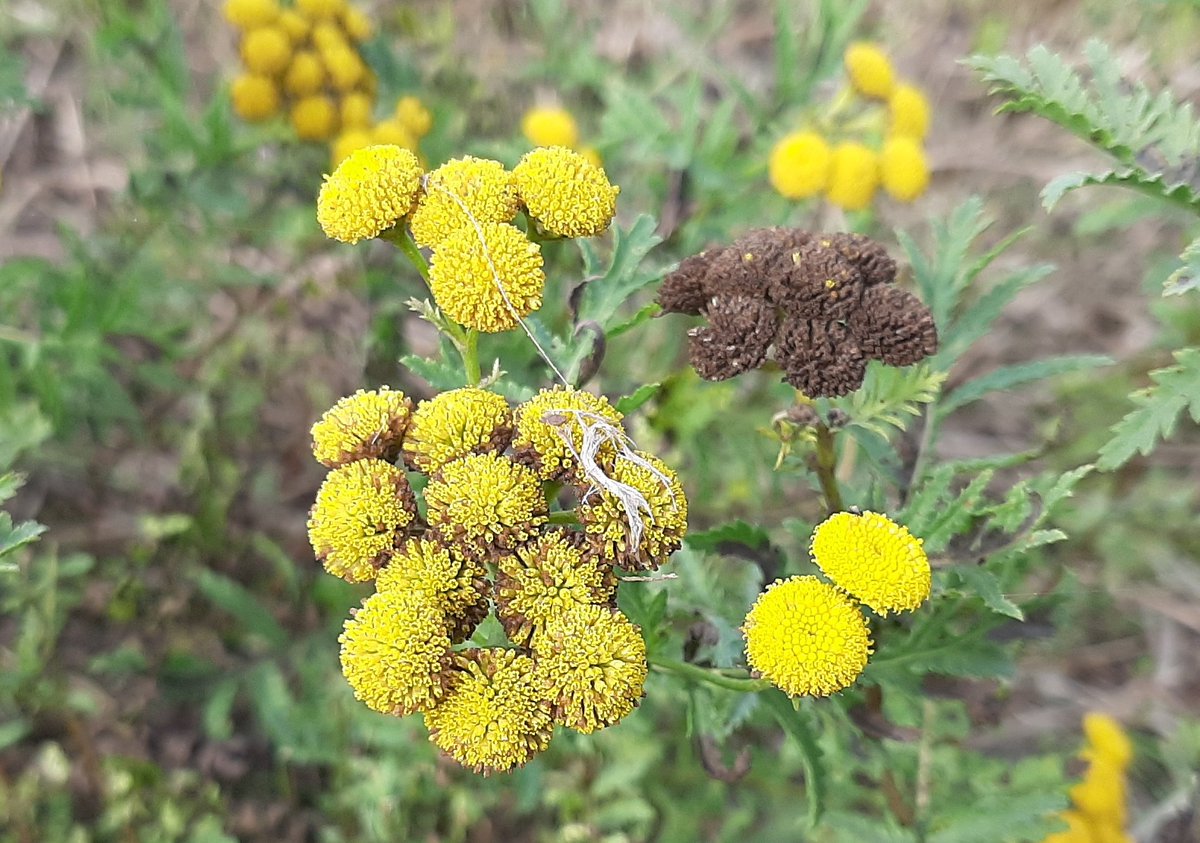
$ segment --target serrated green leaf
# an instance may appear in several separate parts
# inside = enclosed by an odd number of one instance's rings
[[[944,397],[937,407],[938,416],[943,418],[955,410],[990,393],[1090,368],[1113,364],[1111,358],[1103,355],[1072,355],[1045,359],[1034,362],[1001,367],[960,386]]]
[[[1181,295],[1189,291],[1200,290],[1200,236],[1189,243],[1180,256],[1182,265],[1170,275],[1164,285],[1163,295]]]
[[[983,565],[961,565],[951,571],[952,576],[956,577],[967,591],[978,596],[991,611],[1020,621],[1024,620],[1023,611],[1003,594],[999,583],[994,574]]]
[[[800,751],[805,774],[805,791],[810,828],[815,828],[819,822],[825,807],[826,779],[827,775],[821,750],[816,740],[815,731],[806,712],[798,711],[789,698],[780,691],[772,689],[760,693],[760,702],[775,718]]]
[[[1188,182],[1168,182],[1163,173],[1150,173],[1140,168],[1096,172],[1073,172],[1056,177],[1043,188],[1041,195],[1042,202],[1047,211],[1051,211],[1066,193],[1087,186],[1116,186],[1134,190],[1141,193],[1182,207],[1200,215],[1200,196]]]
[[[771,542],[768,533],[760,527],[741,520],[737,520],[705,531],[689,532],[684,542],[693,549],[706,552],[717,552],[722,544],[734,543],[757,549],[765,547]]]
[[[442,360],[434,360],[411,354],[402,357],[399,362],[419,377],[425,380],[431,387],[440,392],[458,388],[464,386],[464,379],[463,372],[457,367],[453,366]]]
[[[1133,400],[1138,406],[1112,428],[1113,436],[1100,450],[1097,466],[1104,471],[1115,469],[1129,460],[1137,453],[1149,454],[1160,439],[1169,438],[1174,432],[1181,413],[1187,409],[1193,421],[1200,422],[1200,348],[1184,348],[1175,353],[1176,365],[1153,371],[1149,375],[1155,385],[1132,395]]]
[[[994,285],[971,304],[960,314],[942,324],[938,351],[931,364],[937,370],[948,371],[961,355],[984,335],[1001,312],[1016,296],[1020,291],[1049,275],[1053,270],[1052,265],[1042,264],[1015,272]]]
[[[577,321],[594,321],[604,329],[608,329],[619,310],[628,298],[657,279],[661,273],[646,266],[644,258],[662,239],[656,234],[657,222],[653,217],[642,213],[630,228],[614,227],[613,251],[608,266],[603,267],[592,243],[584,239],[577,241],[584,258],[585,276],[589,278],[580,299]]]
[[[632,393],[617,400],[614,406],[617,411],[623,414],[632,413],[642,406],[661,390],[662,384],[657,382],[641,386]]]
[[[920,415],[920,407],[936,398],[946,377],[944,372],[932,371],[928,363],[902,368],[885,366],[877,361],[871,361],[862,387],[846,398],[835,400],[847,413],[850,425],[866,429],[886,439],[890,432],[905,429],[908,419]]]
[[[889,672],[901,672],[919,677],[929,673],[968,678],[1006,678],[1012,676],[1013,666],[1011,657],[1000,645],[990,642],[959,637],[933,646],[882,654],[869,661],[863,677],[882,683],[887,681]]]
[[[1052,817],[1066,807],[1066,789],[1059,792],[1041,790],[1033,793],[1013,795],[1000,795],[972,800],[966,805],[952,803],[939,807],[926,839],[930,843],[992,843],[1017,840],[1032,841],[1043,839],[1056,823],[1062,825]]]
[[[0,512],[0,558],[35,540],[47,530],[45,526],[32,521],[27,521],[14,525],[10,514],[6,512]]]

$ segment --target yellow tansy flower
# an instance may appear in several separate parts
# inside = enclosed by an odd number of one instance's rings
[[[342,670],[356,697],[374,711],[400,716],[426,710],[444,695],[453,658],[444,614],[425,594],[393,591],[372,594],[344,625],[344,630],[340,636]]]
[[[378,236],[409,214],[415,202],[422,171],[414,154],[400,147],[383,145],[366,147],[349,154],[325,180],[318,196],[317,209],[318,220],[327,236],[344,242],[353,243]]]
[[[893,136],[886,140],[879,159],[881,180],[884,189],[895,199],[905,202],[911,202],[924,193],[928,186],[930,178],[929,167],[923,150],[919,142],[912,138],[903,136]]]
[[[606,475],[612,480],[634,489],[641,494],[649,509],[629,513],[630,501],[620,499],[607,490],[597,489],[586,494],[577,512],[591,542],[608,558],[625,568],[635,570],[653,570],[666,562],[671,554],[680,547],[687,530],[687,501],[682,487],[675,472],[657,457],[643,452],[635,452],[636,460],[624,455],[617,455]],[[631,514],[642,521],[642,531],[635,548],[630,524]]]
[[[374,101],[370,95],[362,92],[352,92],[343,96],[339,107],[342,129],[366,129],[372,125]]]
[[[576,605],[608,604],[614,599],[616,584],[611,565],[594,552],[585,548],[568,533],[553,529],[499,560],[495,587],[497,614],[512,643],[525,647],[552,620]]]
[[[1083,726],[1089,745],[1084,757],[1103,757],[1118,767],[1123,769],[1131,762],[1133,751],[1132,744],[1119,723],[1108,715],[1097,712],[1089,712],[1084,716]]]
[[[252,74],[242,74],[235,78],[231,85],[231,98],[235,113],[245,121],[255,122],[267,119],[278,112],[280,105],[280,93],[273,80],[264,76]]]
[[[314,458],[331,469],[362,458],[381,458],[390,461],[398,455],[412,412],[412,402],[403,392],[384,386],[377,390],[362,390],[341,399],[314,424],[311,430]]]
[[[524,764],[548,746],[552,735],[552,724],[548,702],[539,695],[533,660],[512,650],[473,649],[458,653],[447,693],[440,703],[423,714],[432,742],[457,762],[479,773],[503,772]]]
[[[931,569],[920,539],[911,535],[907,528],[878,513],[868,512],[861,513],[839,512],[831,516],[818,526],[812,535],[811,550],[814,561],[835,584],[881,615],[915,609],[929,597],[931,585]]]
[[[530,213],[548,233],[566,237],[585,237],[597,235],[608,227],[614,216],[619,188],[610,183],[603,169],[595,167],[581,154],[561,146],[535,149],[525,154],[514,171],[520,198]]]
[[[366,67],[362,59],[356,51],[348,47],[334,47],[320,50],[320,54],[333,86],[341,91],[351,91],[362,81],[366,72]]]
[[[580,147],[578,151],[588,163],[597,168],[603,168],[603,159],[598,149],[590,145]]]
[[[291,109],[290,118],[297,137],[304,140],[325,141],[336,133],[338,117],[336,107],[330,98],[324,95],[313,95],[296,100]]]
[[[415,498],[403,471],[382,460],[365,459],[352,462],[330,472],[320,488],[308,521],[309,538],[316,555],[329,573],[351,582],[360,582],[374,579],[377,568],[387,561],[397,540],[417,515]]]
[[[790,696],[826,696],[850,686],[864,670],[873,647],[868,628],[860,609],[838,589],[810,575],[775,582],[760,595],[745,619],[743,627],[748,665]]]
[[[284,89],[294,96],[305,96],[314,94],[321,90],[325,80],[325,68],[319,57],[315,52],[308,50],[301,50],[294,54],[284,76]]]
[[[362,128],[345,128],[331,144],[331,158],[332,166],[335,167],[356,150],[372,145],[373,139],[369,131]]]
[[[259,28],[270,24],[276,21],[280,14],[279,6],[275,0],[227,0],[223,8],[223,13],[226,19],[235,26],[244,30]]]
[[[293,44],[300,44],[308,38],[311,30],[311,24],[304,16],[292,9],[284,9],[280,13],[276,24],[287,33]]]
[[[243,62],[249,71],[266,76],[274,76],[282,73],[290,62],[292,51],[290,39],[285,31],[277,26],[268,25],[247,31],[242,40],[241,51]]]
[[[867,97],[885,100],[890,96],[895,84],[895,76],[891,62],[878,45],[864,42],[858,42],[850,45],[845,52],[844,59],[845,66],[852,85],[856,91]]]
[[[550,619],[534,643],[538,676],[543,684],[543,694],[552,701],[555,722],[585,734],[613,725],[632,712],[644,694],[644,684],[648,673],[645,643],[639,628],[616,609],[597,605],[576,605]]]
[[[487,612],[490,588],[486,570],[480,562],[466,558],[433,540],[413,538],[409,540],[393,553],[387,564],[377,574],[376,587],[379,592],[393,591],[418,592],[424,595],[446,616],[453,641],[460,641],[468,637]]]
[[[398,99],[395,110],[395,117],[418,139],[422,138],[428,134],[432,127],[433,118],[431,113],[418,97],[411,95],[405,95]]]
[[[370,19],[362,10],[355,6],[347,4],[342,13],[342,25],[348,36],[355,41],[361,42],[370,39],[374,33],[374,28]]]
[[[900,83],[895,88],[888,100],[889,122],[889,131],[891,135],[910,137],[918,141],[923,140],[927,133],[930,122],[930,108],[928,100],[920,89],[910,84]]]
[[[327,20],[334,19],[343,14],[346,7],[346,0],[296,0],[295,6],[302,13],[314,20]]]
[[[518,406],[515,411],[515,431],[512,443],[515,457],[534,468],[542,479],[551,480],[571,479],[571,472],[578,466],[571,450],[578,453],[583,443],[584,432],[581,418],[585,424],[592,424],[597,418],[619,428],[623,417],[605,398],[582,390],[555,388],[544,389],[528,401]],[[609,449],[600,456],[613,457],[613,450]],[[567,445],[564,434],[570,437],[571,449]]]
[[[493,555],[502,550],[510,550],[529,540],[547,520],[547,506],[541,483],[530,469],[498,454],[487,453],[469,455],[446,464],[430,481],[424,492],[429,524],[453,549],[471,558]]]
[[[310,25],[310,40],[322,55],[331,50],[342,49],[352,49],[342,30],[336,23],[325,21],[320,21]]]
[[[526,112],[522,120],[522,133],[534,146],[545,147],[559,146],[573,148],[577,146],[579,138],[576,122],[570,112],[560,107],[535,107]]]
[[[518,212],[519,202],[513,175],[498,161],[467,156],[460,159],[453,159],[430,172],[411,223],[414,240],[422,246],[437,247],[446,239],[475,223],[504,223],[512,221]]]
[[[824,190],[828,181],[832,153],[828,144],[818,133],[805,131],[789,134],[780,140],[773,149],[769,161],[769,181],[778,193],[790,199],[801,199],[813,196]]]
[[[827,199],[834,204],[847,210],[861,210],[869,205],[879,184],[879,164],[877,154],[867,146],[856,142],[842,142],[835,147],[831,156],[829,179],[825,194]]]
[[[448,317],[461,325],[488,333],[510,330],[518,325],[518,319],[541,307],[545,278],[540,247],[527,239],[524,233],[511,224],[488,222],[479,226],[469,225],[439,243],[434,252],[430,267],[429,285],[435,301]]]
[[[474,387],[466,387],[442,393],[429,400],[420,403],[413,417],[404,445],[406,461],[424,473],[432,474],[449,462],[471,453],[502,452],[512,438],[513,415],[506,400],[498,394]]]
[[[370,129],[374,143],[381,144],[390,144],[402,147],[416,152],[418,144],[415,136],[399,121],[393,118],[380,121]]]

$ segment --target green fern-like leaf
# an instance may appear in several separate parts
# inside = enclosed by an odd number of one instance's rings
[[[1137,453],[1148,454],[1160,440],[1173,435],[1181,413],[1186,409],[1194,422],[1200,423],[1200,348],[1184,348],[1175,353],[1176,365],[1153,371],[1149,375],[1154,385],[1131,396],[1137,407],[1113,427],[1113,438],[1101,448],[1097,465],[1102,470],[1112,470],[1124,464]]]
[[[1055,178],[1044,187],[1041,194],[1043,206],[1051,211],[1066,193],[1084,186],[1115,186],[1124,187],[1174,204],[1200,215],[1200,194],[1188,181],[1172,181],[1165,172],[1149,172],[1140,168],[1125,168],[1096,173],[1072,172]]]
[[[1173,272],[1164,286],[1164,295],[1180,295],[1188,291],[1200,289],[1200,237],[1196,237],[1185,249],[1180,256],[1182,266]]]
[[[938,396],[946,376],[944,372],[933,371],[927,364],[898,369],[873,361],[868,371],[863,387],[844,400],[843,406],[850,418],[850,424],[864,429],[886,438],[889,432],[905,429],[908,420],[920,414],[920,406],[930,403]]]

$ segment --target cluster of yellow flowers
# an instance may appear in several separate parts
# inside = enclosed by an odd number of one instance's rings
[[[400,97],[392,115],[378,122],[375,117],[377,79],[360,54],[359,44],[373,35],[373,24],[363,11],[345,0],[296,0],[294,7],[283,7],[275,0],[227,0],[223,14],[241,33],[240,51],[245,70],[232,82],[231,93],[235,113],[249,122],[264,121],[286,109],[296,136],[305,141],[331,142],[332,157],[335,164],[356,149],[373,144],[390,143],[416,151],[421,138],[429,132],[433,118],[420,100],[412,96]]]
[[[928,100],[918,87],[898,79],[890,61],[877,45],[856,42],[846,50],[844,61],[850,85],[819,120],[814,121],[815,127],[789,133],[775,145],[769,159],[769,180],[777,192],[790,199],[805,199],[822,193],[829,202],[847,210],[858,210],[868,207],[880,186],[894,199],[909,203],[924,193],[931,178],[923,143],[929,127],[930,111]],[[862,113],[845,113],[860,100],[885,103],[886,111],[870,108]],[[883,138],[877,149],[863,140],[873,136]],[[843,139],[831,145],[826,134],[840,135]]]
[[[577,151],[596,167],[602,166],[602,160],[598,151],[594,147],[580,143],[580,135],[575,119],[570,112],[560,106],[537,106],[528,110],[523,116],[521,125],[523,136],[536,147],[562,146]]]
[[[862,673],[873,650],[867,620],[858,604],[864,604],[880,615],[915,610],[930,596],[931,570],[921,539],[913,537],[907,528],[878,513],[836,512],[814,530],[810,550],[813,560],[832,584],[813,576],[797,576],[774,582],[759,597],[745,618],[743,627],[748,665],[757,673],[791,696],[826,696],[850,686]]]
[[[1080,755],[1089,765],[1083,780],[1069,790],[1074,809],[1063,812],[1062,819],[1067,823],[1067,830],[1049,835],[1043,843],[1132,843],[1133,839],[1125,830],[1127,818],[1126,770],[1132,758],[1132,745],[1118,722],[1104,714],[1092,712],[1085,715],[1082,723],[1088,744]]]
[[[485,333],[515,329],[519,319],[540,308],[545,281],[540,245],[513,223],[522,210],[538,228],[538,237],[584,237],[599,234],[612,222],[619,189],[610,183],[603,169],[593,166],[580,154],[561,146],[530,150],[511,171],[498,161],[464,156],[424,174],[414,154],[398,146],[380,145],[357,150],[346,158],[324,182],[318,198],[318,219],[328,237],[351,243],[379,236],[405,223],[415,244],[432,249],[428,281],[434,299],[445,314],[459,324]]]
[[[319,491],[307,527],[315,554],[329,573],[351,582],[375,581],[375,590],[347,620],[340,638],[342,670],[358,699],[377,712],[399,716],[422,712],[433,743],[459,763],[482,773],[504,771],[523,764],[548,746],[555,724],[588,734],[618,722],[639,704],[648,670],[641,630],[616,608],[617,568],[654,570],[678,548],[686,531],[687,502],[676,474],[655,456],[630,449],[619,412],[605,399],[580,390],[546,389],[514,409],[500,395],[473,386],[446,392],[416,405],[401,392],[384,387],[343,398],[312,427],[314,457],[331,469]],[[512,646],[482,649],[467,641],[492,607]],[[425,474],[421,504],[407,472]],[[553,510],[565,491],[574,507]]]

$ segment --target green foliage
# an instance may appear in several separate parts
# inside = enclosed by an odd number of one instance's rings
[[[1186,409],[1194,422],[1200,423],[1200,348],[1185,348],[1175,352],[1176,365],[1149,372],[1153,385],[1134,393],[1131,398],[1137,406],[1112,428],[1113,437],[1100,449],[1098,465],[1102,470],[1112,470],[1122,465],[1138,453],[1149,454],[1160,440],[1173,435],[1181,415]]]

